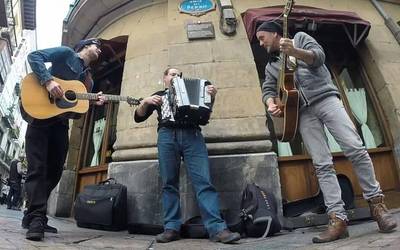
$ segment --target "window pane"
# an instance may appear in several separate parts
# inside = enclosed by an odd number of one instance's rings
[[[355,119],[358,131],[362,138],[366,147],[371,148],[377,147],[385,145],[379,122],[370,97],[365,87],[365,83],[362,77],[362,75],[357,65],[352,65],[342,69],[339,75],[338,79],[340,86],[344,91],[346,99],[349,104],[352,114]],[[372,135],[368,135],[370,132]]]

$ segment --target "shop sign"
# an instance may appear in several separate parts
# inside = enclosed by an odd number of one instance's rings
[[[211,0],[185,0],[180,3],[179,8],[180,12],[186,13],[191,15],[198,16],[202,15],[210,11],[215,9],[215,3]]]

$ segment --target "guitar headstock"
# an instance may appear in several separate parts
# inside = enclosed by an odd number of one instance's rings
[[[296,1],[292,0],[287,0],[283,13],[284,16],[288,16],[292,10],[293,8],[294,2]]]
[[[131,106],[136,106],[140,104],[140,103],[143,98],[136,99],[136,98],[131,97],[127,97],[127,103]]]

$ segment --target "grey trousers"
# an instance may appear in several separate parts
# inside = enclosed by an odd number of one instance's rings
[[[363,196],[366,200],[383,194],[379,184],[376,179],[372,161],[364,146],[362,141],[345,109],[340,99],[336,96],[331,96],[300,110],[299,129],[305,146],[312,159],[321,190],[324,196],[324,201],[327,208],[327,214],[334,213],[341,219],[347,220],[343,201],[341,197],[341,191],[333,164],[332,157],[324,130],[324,124],[340,146],[345,156],[351,161],[354,170],[358,178],[359,183],[363,191]]]

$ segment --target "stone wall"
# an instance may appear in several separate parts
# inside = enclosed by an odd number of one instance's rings
[[[260,153],[258,154],[249,154],[222,156],[210,156],[210,169],[212,181],[219,195],[220,201],[220,209],[238,211],[240,207],[240,203],[243,189],[247,183],[256,183],[269,192],[274,194],[277,200],[280,215],[282,212],[279,176],[276,155],[273,153]],[[115,178],[121,183],[127,186],[128,192],[128,223],[137,223],[162,225],[162,204],[161,200],[162,183],[158,173],[158,161],[154,160],[146,160],[142,161],[128,161],[111,163],[109,169],[109,176]],[[181,200],[182,222],[192,217],[200,215],[195,196],[193,192],[191,183],[187,176],[184,165],[182,165],[180,179],[180,194]]]

